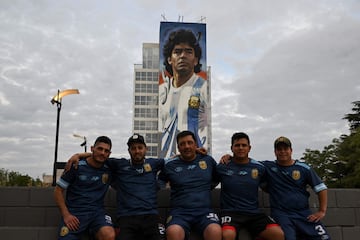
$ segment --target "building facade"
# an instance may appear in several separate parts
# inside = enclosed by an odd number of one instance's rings
[[[158,125],[158,90],[159,62],[159,44],[155,43],[143,43],[142,52],[142,64],[136,64],[134,68],[134,82],[133,121],[133,133],[138,133],[144,136],[148,148],[147,157],[158,157],[158,142],[159,138]]]

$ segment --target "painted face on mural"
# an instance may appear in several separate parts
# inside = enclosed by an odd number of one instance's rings
[[[178,74],[181,75],[186,76],[190,76],[194,72],[194,68],[197,64],[198,63],[198,59],[195,55],[195,51],[194,50],[189,44],[185,43],[183,43],[175,45],[170,57],[168,58],[168,62],[172,67],[174,75]]]

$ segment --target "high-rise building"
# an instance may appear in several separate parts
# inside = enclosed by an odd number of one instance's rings
[[[159,143],[160,135],[158,128],[158,116],[159,108],[158,93],[159,87],[158,83],[159,79],[159,43],[143,43],[142,52],[142,64],[134,64],[134,82],[133,121],[133,126],[132,133],[138,133],[144,136],[148,148],[147,157],[158,157],[160,148]],[[209,142],[208,146],[209,146],[208,152],[211,153],[212,142],[211,125],[211,106],[209,112],[209,117],[208,121],[209,125],[208,132]],[[208,95],[211,103],[211,74],[210,67],[207,67],[207,73],[209,90]]]
[[[159,56],[159,44],[155,43],[143,43],[142,53],[143,57],[142,64],[135,64],[134,69],[134,87],[133,116],[133,133],[138,133],[144,136],[148,148],[147,157],[157,157],[158,153],[159,132],[158,129],[158,96]]]

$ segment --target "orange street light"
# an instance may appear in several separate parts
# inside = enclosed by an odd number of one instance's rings
[[[51,99],[51,103],[54,104],[56,103],[57,107],[57,120],[56,129],[55,148],[54,160],[53,171],[53,180],[52,185],[55,186],[56,184],[56,176],[57,172],[56,172],[59,167],[58,166],[57,158],[58,152],[58,148],[59,130],[59,126],[60,114],[62,103],[62,98],[65,96],[72,94],[79,94],[79,90],[77,89],[68,89],[62,91],[58,90],[57,94]]]

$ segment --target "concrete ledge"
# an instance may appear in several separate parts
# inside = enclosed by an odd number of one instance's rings
[[[57,237],[57,227],[0,227],[0,234],[2,239],[18,239],[37,240],[43,240],[56,239]]]
[[[2,239],[28,239],[41,240],[56,239],[58,226],[60,219],[60,215],[53,199],[53,188],[15,187],[0,187],[0,235]],[[357,239],[360,234],[360,189],[329,189],[328,194],[329,201],[327,214],[323,222],[326,226],[333,240],[348,240]],[[163,221],[165,222],[168,211],[170,192],[169,190],[161,190],[158,194],[158,203],[159,211]],[[110,189],[107,194],[105,200],[105,205],[110,215],[115,219],[116,209],[116,194],[114,190]],[[259,191],[260,206],[265,212],[269,213],[268,194]],[[216,211],[219,211],[219,189],[215,189],[212,194],[213,206]],[[311,192],[310,205],[314,210],[318,207],[317,196]],[[238,239],[245,240],[251,239],[246,231],[241,231]],[[190,239],[195,240],[202,238],[193,233]]]
[[[343,235],[343,239],[345,240],[350,239],[359,239],[360,233],[360,227],[358,226],[356,227],[343,227],[342,231]]]
[[[342,208],[360,208],[360,189],[341,189],[341,191],[334,191],[335,195],[336,193],[336,198],[337,206],[341,207]]]
[[[329,233],[329,234],[332,238],[334,240],[345,240],[342,237],[342,228],[340,227],[327,227],[327,229]]]

